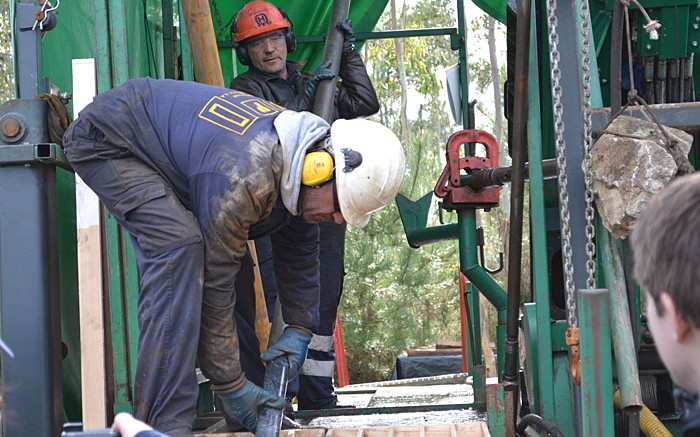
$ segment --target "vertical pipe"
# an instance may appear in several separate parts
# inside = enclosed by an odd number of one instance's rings
[[[336,28],[336,24],[340,21],[347,19],[349,11],[350,0],[334,0],[333,7],[329,23],[323,59],[332,62],[332,69],[336,75],[338,74],[342,52],[342,48],[344,40],[344,35],[342,31]],[[312,112],[329,122],[331,122],[333,115],[336,80],[322,81],[318,84],[313,108]]]
[[[509,435],[514,435],[518,400],[518,323],[520,304],[523,210],[524,202],[524,167],[526,159],[524,155],[527,141],[528,97],[528,77],[531,0],[518,0],[517,9],[515,77],[514,127],[512,157],[511,207],[510,218],[508,268],[508,292],[504,373],[503,380],[506,393],[507,410],[511,407],[514,415],[506,419],[506,429]]]
[[[466,277],[499,311],[505,309],[507,305],[507,298],[506,294],[502,289],[484,269],[478,264],[477,249],[476,227],[475,210],[470,208],[458,209],[459,243],[460,265],[460,270]]]
[[[627,292],[622,261],[616,243],[612,241],[608,232],[599,226],[599,236],[600,250],[607,288],[610,290],[610,318],[614,334],[613,341],[616,369],[621,395],[623,410],[636,412],[642,408],[642,401],[635,347],[627,298]]]
[[[612,366],[611,356],[610,305],[608,289],[584,289],[578,291],[581,367],[581,408],[582,436],[605,436],[614,434],[613,401]]]
[[[223,87],[224,86],[221,65],[214,31],[212,21],[211,12],[208,0],[182,0],[182,9],[185,15],[185,20],[187,27],[187,33],[192,53],[196,56],[193,60],[194,68],[194,77],[197,82]]]

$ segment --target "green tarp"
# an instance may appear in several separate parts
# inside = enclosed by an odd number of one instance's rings
[[[92,0],[82,0],[73,2],[61,2],[58,12],[58,25],[56,29],[47,33],[43,44],[44,75],[65,91],[71,91],[71,59],[96,57],[97,42],[110,37],[106,29],[95,30]],[[149,0],[143,1],[125,0],[125,8],[130,77],[162,77],[163,48],[162,35],[161,0]],[[294,30],[297,36],[317,36],[326,34],[332,7],[332,1],[316,1],[281,0],[273,2],[286,11],[294,24]],[[212,19],[219,44],[224,84],[229,84],[235,72],[242,73],[246,68],[238,63],[234,71],[232,50],[230,46],[230,24],[238,10],[245,4],[246,0],[229,1],[211,0]],[[388,0],[351,0],[350,15],[356,32],[371,32],[384,11]],[[306,69],[313,70],[322,61],[323,47],[321,43],[300,44],[296,50],[289,58],[304,63]],[[175,10],[180,9],[176,1]],[[121,3],[117,1],[109,4]]]
[[[472,0],[472,2],[485,12],[493,17],[501,23],[506,24],[506,0]]]

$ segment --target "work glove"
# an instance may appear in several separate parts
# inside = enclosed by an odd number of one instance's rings
[[[288,326],[277,342],[269,348],[261,355],[261,359],[266,362],[270,362],[276,358],[286,355],[289,361],[288,380],[294,379],[297,375],[306,358],[307,349],[311,339],[311,333],[300,328]]]
[[[337,22],[336,27],[344,33],[343,53],[347,53],[355,50],[356,37],[354,32],[352,28],[352,23],[351,19],[345,19],[347,20]]]
[[[265,405],[271,408],[282,410],[286,404],[285,399],[265,390],[246,380],[243,386],[238,390],[228,393],[217,393],[219,400],[219,404],[226,421],[230,426],[236,423],[239,423],[251,431],[255,430],[257,423],[257,413],[258,407]]]
[[[309,102],[313,102],[315,97],[316,89],[317,86],[320,81],[332,79],[336,77],[335,73],[331,69],[332,64],[330,60],[322,63],[309,79],[306,82],[303,87],[304,93]]]

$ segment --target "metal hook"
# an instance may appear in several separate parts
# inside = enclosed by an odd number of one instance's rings
[[[479,259],[481,267],[489,274],[494,274],[498,273],[503,270],[504,266],[504,255],[502,251],[499,251],[499,267],[496,269],[490,269],[486,266],[485,259],[485,252],[484,248],[485,244],[484,233],[483,228],[479,227],[477,230],[477,244],[479,248]]]

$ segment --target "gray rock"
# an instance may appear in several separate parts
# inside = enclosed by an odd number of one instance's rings
[[[604,226],[610,231],[615,238],[624,239],[630,234],[633,223],[652,196],[661,191],[673,178],[694,171],[687,157],[692,144],[692,136],[678,129],[664,127],[671,140],[670,145],[655,123],[626,116],[618,116],[607,128],[595,143],[592,149],[593,190],[595,195],[595,201]]]

